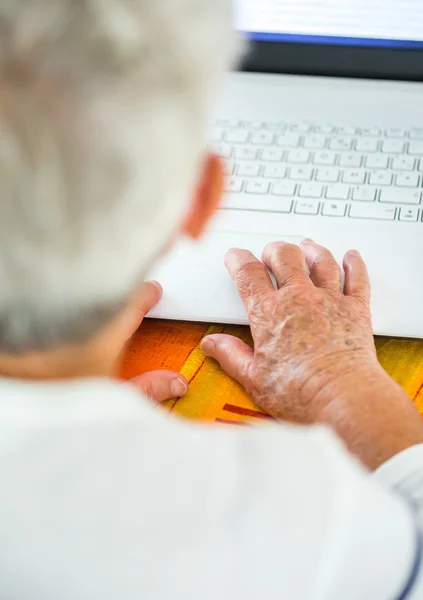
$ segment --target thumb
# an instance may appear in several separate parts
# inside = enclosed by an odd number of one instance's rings
[[[163,290],[160,284],[154,281],[149,281],[144,283],[140,289],[135,293],[128,310],[126,314],[125,328],[124,332],[125,340],[131,338],[140,326],[147,313],[158,303],[162,296]]]
[[[176,372],[162,370],[160,371],[151,371],[136,377],[131,380],[134,385],[145,395],[155,402],[160,403],[173,398],[178,398],[185,395],[188,389],[188,383],[184,377]]]
[[[233,336],[221,334],[206,336],[201,343],[201,349],[205,355],[216,360],[225,372],[239,383],[246,389],[250,389],[251,377],[252,368],[254,364],[254,352],[245,342]]]

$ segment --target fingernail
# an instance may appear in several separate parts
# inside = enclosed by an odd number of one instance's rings
[[[188,389],[188,387],[186,383],[182,380],[177,378],[172,381],[170,387],[172,396],[176,398],[177,398],[181,397],[185,395]]]
[[[315,243],[314,240],[310,239],[311,238],[307,238],[301,241],[302,244],[313,244]]]
[[[349,250],[347,254],[351,257],[355,257],[357,258],[361,257],[360,253],[356,250],[355,249],[353,250]]]
[[[215,346],[214,342],[210,339],[208,338],[204,338],[206,339],[203,339],[200,346],[202,351],[206,356],[210,356],[213,353]]]
[[[161,284],[157,281],[153,280],[145,282],[151,284],[155,286],[161,290],[162,288]]]

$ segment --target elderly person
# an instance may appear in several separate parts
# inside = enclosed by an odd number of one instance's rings
[[[153,406],[146,394],[159,400],[186,392],[187,382],[176,373],[150,373],[127,385],[114,380],[118,358],[126,340],[161,295],[158,283],[140,284],[150,264],[178,234],[198,237],[219,201],[223,171],[219,157],[203,155],[212,91],[238,52],[227,0],[5,0],[0,5],[0,271],[1,275],[0,318],[0,597],[39,600],[146,599],[357,599],[385,600],[423,598],[422,538],[423,510],[423,422],[408,397],[379,367],[372,338],[367,271],[358,253],[349,251],[344,260],[345,286],[341,293],[341,271],[329,252],[308,240],[299,248],[281,243],[266,247],[261,261],[242,249],[230,251],[225,261],[249,313],[255,350],[230,337],[210,336],[202,349],[245,387],[259,405],[280,421],[277,425],[254,429],[197,426],[174,420]],[[273,288],[267,269],[272,271],[279,289]]]

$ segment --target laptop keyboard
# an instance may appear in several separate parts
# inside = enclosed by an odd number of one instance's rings
[[[332,125],[311,123],[271,123],[248,121],[218,120],[210,136],[210,147],[226,159],[227,167],[226,193],[223,208],[331,217],[388,220],[419,222],[423,221],[423,128],[402,129],[398,128],[383,130],[377,127],[337,127]]]

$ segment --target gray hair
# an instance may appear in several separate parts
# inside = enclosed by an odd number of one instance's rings
[[[147,268],[180,222],[199,175],[213,88],[237,56],[238,39],[232,27],[230,0],[2,0],[0,7],[0,351],[17,352],[47,348],[88,338],[113,317],[145,274]]]

